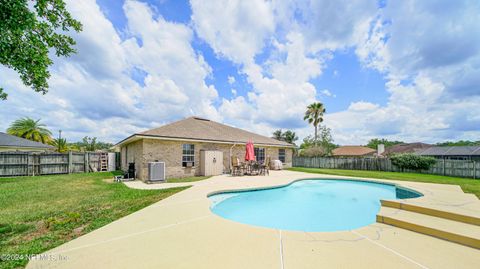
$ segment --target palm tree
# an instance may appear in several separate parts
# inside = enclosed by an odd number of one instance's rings
[[[296,136],[296,133],[290,130],[287,130],[287,131],[283,133],[283,137],[284,141],[289,142],[287,143],[295,144],[295,140],[296,141],[298,140],[298,136]]]
[[[326,111],[324,106],[321,102],[316,102],[309,105],[305,113],[304,120],[308,120],[308,123],[313,124],[315,128],[315,135],[314,140],[316,145],[317,144],[318,134],[317,135],[318,130],[318,126],[322,121],[323,123],[323,115]]]
[[[45,124],[39,123],[40,119],[36,120],[26,117],[14,121],[11,125],[7,130],[7,133],[16,136],[24,138],[30,140],[43,143],[45,144],[49,143],[52,139],[51,137],[52,133],[47,129]]]
[[[284,136],[281,129],[279,129],[273,132],[273,137],[274,139],[282,141],[284,138]]]
[[[70,148],[65,138],[57,138],[59,139],[55,139],[50,142],[50,145],[54,146],[58,152],[62,153],[66,152],[70,150]]]

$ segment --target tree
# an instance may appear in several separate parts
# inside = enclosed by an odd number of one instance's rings
[[[400,141],[392,141],[382,138],[383,139],[375,138],[368,141],[367,147],[374,149],[377,149],[379,144],[384,144],[386,148],[389,147],[399,144],[404,144],[404,142]]]
[[[59,138],[57,139],[53,139],[50,144],[51,145],[55,147],[58,152],[62,153],[66,152],[70,150],[69,146],[65,138]]]
[[[313,124],[313,125],[315,129],[315,134],[314,138],[315,144],[317,144],[318,132],[318,126],[322,121],[323,123],[323,115],[326,111],[323,104],[319,102],[316,102],[309,105],[305,113],[304,120],[308,121],[308,123]]]
[[[86,136],[82,139],[83,141],[83,143],[85,147],[86,152],[87,151],[95,151],[97,149],[96,140],[98,138],[94,137],[93,138]]]
[[[289,143],[294,144],[296,143],[294,142],[298,140],[298,137],[295,132],[291,131],[292,130],[287,130],[287,131],[283,133],[284,142],[285,141]]]
[[[280,129],[273,132],[273,138],[280,141],[284,141],[293,144],[295,144],[295,140],[296,142],[298,140],[298,136],[296,136],[296,133],[290,130],[288,130],[284,132]]]
[[[90,151],[101,150],[110,150],[110,148],[114,145],[110,143],[97,141],[97,137],[90,137],[86,136],[81,140],[83,141],[71,143],[69,144],[69,148],[72,150]]]
[[[7,130],[7,133],[16,136],[24,138],[30,140],[47,144],[52,140],[51,136],[51,132],[47,129],[45,124],[39,123],[40,119],[36,120],[26,117],[17,120],[13,122]]]
[[[438,146],[480,146],[480,140],[478,141],[460,140],[458,141],[448,141],[435,144]]]
[[[279,129],[273,132],[273,137],[274,139],[282,141],[283,137],[283,133],[281,129]]]
[[[325,126],[321,126],[320,129],[320,144],[325,150],[326,155],[331,155],[332,150],[336,148],[338,146],[332,143],[334,142],[332,135],[331,134],[331,129]]]
[[[62,33],[72,29],[78,32],[82,30],[82,26],[80,22],[72,18],[71,14],[66,10],[66,6],[63,0],[38,0],[34,1],[22,0],[0,0],[0,64],[12,69],[19,73],[20,77],[25,85],[32,87],[34,91],[44,94],[48,91],[48,84],[47,79],[51,76],[47,68],[53,63],[49,56],[50,49],[54,49],[55,53],[57,57],[69,55],[76,52],[73,47],[76,43],[73,38]],[[0,99],[6,100],[7,95],[0,86]],[[29,4],[33,1],[33,5]]]
[[[319,134],[320,141],[319,145],[311,135],[304,138],[303,142],[300,146],[300,150],[301,148],[303,153],[304,150],[306,154],[300,154],[303,156],[310,156],[308,157],[317,156],[327,156],[331,155],[331,151],[337,147],[339,147],[332,142],[334,142],[333,138],[331,134],[331,129],[325,126],[321,126],[320,129],[320,136]],[[322,154],[320,155],[314,155],[316,154]]]

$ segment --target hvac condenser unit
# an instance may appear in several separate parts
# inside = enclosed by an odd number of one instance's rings
[[[164,182],[166,178],[165,177],[165,162],[149,162],[148,165],[148,181],[153,182]]]

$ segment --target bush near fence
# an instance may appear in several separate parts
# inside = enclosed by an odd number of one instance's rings
[[[334,169],[361,170],[381,171],[392,172],[406,172],[432,174],[459,177],[476,178],[480,178],[480,161],[462,160],[450,160],[438,159],[437,162],[428,169],[420,170],[415,170],[403,169],[394,165],[390,158],[344,158],[322,157],[293,157],[293,167],[319,168]]]
[[[99,169],[100,153],[92,152],[83,152],[53,153],[10,152],[0,152],[0,176],[33,176],[40,175],[63,174],[74,173],[91,172]]]

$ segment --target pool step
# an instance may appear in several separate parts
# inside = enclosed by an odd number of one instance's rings
[[[445,210],[436,209],[431,207],[426,207],[405,203],[399,200],[381,200],[381,204],[383,207],[387,207],[399,209],[423,214],[437,217],[451,220],[480,226],[480,216],[475,216],[470,213],[465,212],[465,214],[461,214]]]
[[[405,210],[401,209],[382,206],[379,213],[377,215],[377,222],[386,224],[405,229],[439,238],[478,249],[480,249],[480,226],[429,215]]]

